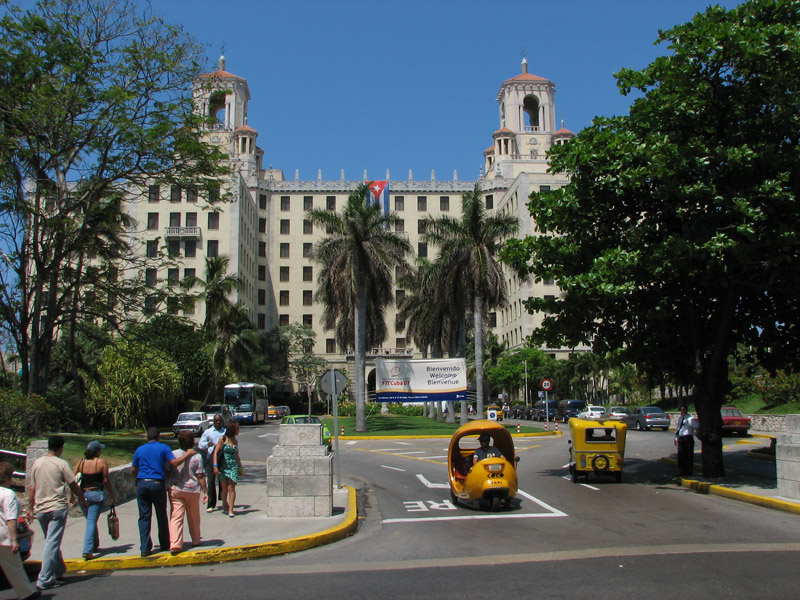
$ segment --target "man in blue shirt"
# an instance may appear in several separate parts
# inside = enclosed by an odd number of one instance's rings
[[[161,552],[169,549],[169,532],[167,512],[166,470],[170,467],[177,467],[197,452],[192,448],[179,458],[175,457],[169,447],[159,441],[160,433],[157,427],[149,427],[147,431],[147,443],[137,448],[132,461],[132,473],[137,483],[137,499],[139,514],[140,550],[141,556],[145,557],[153,553],[151,530],[152,513],[155,509],[158,528],[158,534]]]

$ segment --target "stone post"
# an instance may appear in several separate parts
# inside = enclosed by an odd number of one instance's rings
[[[48,440],[32,440],[30,444],[26,449],[26,468],[25,466],[26,479],[25,486],[26,498],[29,498],[29,488],[31,480],[31,476],[30,475],[32,466],[35,460],[46,455],[48,451]]]
[[[323,441],[323,428],[321,424],[281,424],[279,428],[279,444],[273,448],[273,453],[267,460],[267,517],[328,517],[333,515],[333,480],[332,457]]]
[[[785,420],[786,432],[777,435],[776,454],[778,494],[784,497],[794,499],[800,499],[800,415],[786,415]]]

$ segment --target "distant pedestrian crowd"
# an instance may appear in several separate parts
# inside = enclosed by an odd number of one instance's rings
[[[90,561],[101,551],[98,521],[102,507],[107,504],[113,512],[115,499],[107,461],[101,457],[104,445],[97,441],[89,442],[83,457],[73,468],[63,459],[64,438],[56,435],[49,438],[47,454],[34,462],[30,470],[26,519],[22,518],[16,494],[11,488],[13,469],[9,463],[0,462],[0,566],[20,599],[35,600],[41,596],[42,591],[60,587],[65,581],[66,568],[61,551],[69,506],[78,501],[86,518],[82,557]],[[238,446],[238,423],[231,421],[225,427],[222,415],[216,415],[210,428],[204,432],[195,451],[193,432],[185,431],[178,435],[179,450],[173,451],[161,441],[158,427],[147,429],[147,442],[135,450],[131,470],[135,480],[141,557],[168,551],[175,555],[184,549],[184,524],[188,527],[192,547],[201,544],[201,503],[206,506],[206,512],[214,512],[219,498],[223,513],[235,517],[236,485],[243,472]],[[42,564],[35,585],[29,581],[22,564],[30,533],[27,526],[36,518],[43,534]],[[155,512],[159,547],[154,546],[151,537],[152,516]]]

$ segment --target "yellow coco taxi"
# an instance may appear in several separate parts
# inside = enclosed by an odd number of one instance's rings
[[[497,422],[483,419],[468,422],[459,428],[451,438],[448,450],[448,468],[452,503],[476,503],[480,506],[497,510],[501,502],[506,503],[517,494],[517,463],[519,459],[516,455],[512,436],[506,428]],[[478,440],[488,435],[488,445]]]
[[[571,457],[569,467],[572,481],[576,483],[582,474],[588,480],[589,474],[613,476],[617,482],[621,481],[623,468],[627,426],[624,422],[605,419],[570,418],[569,423],[571,439],[569,440]]]

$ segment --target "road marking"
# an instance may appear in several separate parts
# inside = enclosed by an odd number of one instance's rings
[[[586,483],[580,483],[579,485],[583,486],[596,491],[599,491],[600,488],[595,487],[590,485]],[[571,481],[571,476],[567,475],[566,476],[562,476],[562,479],[564,479],[568,481]]]
[[[419,458],[435,459],[439,459],[446,458],[446,455],[435,455],[433,456],[429,456],[421,457]]]
[[[422,454],[425,452],[423,451],[405,451],[403,452],[394,452],[393,454],[400,456],[404,456],[414,454]]]
[[[384,468],[397,471],[405,472],[406,470],[404,469],[386,465],[381,465],[382,468]]]
[[[427,480],[424,475],[420,474],[415,475],[427,488],[434,489],[449,489],[449,483],[433,483]]]
[[[442,465],[447,463],[444,461],[434,460],[421,457],[412,456],[408,456],[407,454],[398,453],[393,451],[379,450],[375,450],[364,448],[356,448],[357,451],[367,452],[387,455],[392,456],[399,458],[415,460],[426,462]]]

